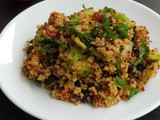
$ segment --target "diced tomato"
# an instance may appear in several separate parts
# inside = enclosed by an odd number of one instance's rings
[[[50,30],[48,29],[46,29],[46,32],[47,36],[52,37],[52,34]]]
[[[96,22],[101,22],[102,20],[99,13],[95,13],[92,15],[92,19],[98,21]]]
[[[62,96],[68,96],[69,94],[69,90],[62,90],[61,92]]]

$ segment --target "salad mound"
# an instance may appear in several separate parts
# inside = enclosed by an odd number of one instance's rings
[[[28,41],[24,50],[26,53],[26,57],[23,62],[22,71],[24,75],[28,77],[28,79],[38,82],[43,87],[51,91],[51,96],[54,98],[65,101],[72,102],[76,105],[83,103],[90,103],[97,107],[111,106],[116,104],[121,100],[128,100],[138,93],[144,90],[144,86],[151,77],[155,76],[159,66],[160,55],[157,48],[151,50],[149,47],[150,42],[148,34],[149,33],[146,27],[137,25],[135,21],[131,20],[124,14],[117,11],[115,9],[106,7],[97,11],[92,8],[87,8],[83,5],[84,9],[66,17],[63,13],[52,12],[47,22],[42,25],[37,26],[36,36],[30,41]]]

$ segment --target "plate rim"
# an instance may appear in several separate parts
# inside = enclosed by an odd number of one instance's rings
[[[8,99],[11,103],[18,107],[19,109],[28,114],[39,119],[47,119],[45,118],[40,115],[34,113],[22,106],[17,102],[10,96],[8,94],[5,90],[5,86],[3,86],[1,81],[3,80],[1,78],[0,83],[0,88],[3,93]],[[18,17],[24,14],[34,7],[49,1],[51,0],[47,0],[45,1],[41,1],[27,8],[18,14],[13,18],[10,21],[2,30],[0,34],[0,39],[1,41],[2,37],[4,34],[8,29],[11,24],[17,19],[18,19]],[[131,117],[126,118],[126,120],[131,119],[136,119],[143,116],[147,114],[155,109],[160,106],[160,100],[158,101],[151,106],[149,108],[148,106],[146,110],[140,113],[132,115]],[[132,2],[132,3],[142,7],[149,12],[150,12],[154,15],[158,17],[160,20],[160,15],[152,9],[136,1],[132,0],[125,0],[128,2]]]

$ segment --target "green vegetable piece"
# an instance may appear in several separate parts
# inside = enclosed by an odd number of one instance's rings
[[[133,88],[129,86],[125,81],[120,78],[121,77],[116,76],[115,78],[116,82],[116,85],[120,88],[127,89],[131,89]]]
[[[160,60],[160,55],[155,55],[149,54],[148,57],[149,59],[154,60]]]
[[[121,13],[118,13],[114,14],[114,16],[115,18],[123,21],[127,23],[128,28],[133,28],[135,26],[135,22],[133,22],[123,14]]]
[[[95,23],[94,27],[97,27],[95,28],[99,27],[99,22],[95,21],[94,23]]]
[[[78,35],[78,37],[87,47],[87,48],[91,55],[95,56],[97,59],[103,59],[102,55],[98,52],[90,42],[91,41],[93,40],[91,36],[87,34],[86,34],[79,30],[74,27],[71,27],[72,33],[76,35],[77,37]]]
[[[147,44],[144,39],[144,38],[141,39],[142,49],[142,53],[144,53],[144,58],[148,57],[149,53],[149,48]]]
[[[92,70],[88,69],[85,70],[80,73],[83,74],[87,74],[92,73]]]
[[[139,92],[138,89],[131,88],[133,89],[130,90],[130,94],[128,99],[129,99],[135,95]]]
[[[71,67],[76,60],[78,56],[79,55],[75,52],[72,59],[69,64],[67,68],[67,73],[71,73],[72,72]]]
[[[88,8],[84,10],[84,13],[87,15],[93,15],[94,12],[92,7],[90,8]]]
[[[74,70],[79,74],[87,74],[92,73],[92,71],[89,67],[89,65],[88,61],[84,60],[76,60],[74,63],[79,69]]]
[[[87,8],[86,8],[84,4],[82,6],[84,10],[84,13],[87,15],[93,15],[94,11],[93,12],[93,7]]]
[[[118,38],[118,35],[114,32],[112,30],[109,25],[109,22],[106,18],[106,16],[104,12],[103,14],[102,12],[101,17],[103,24],[103,26],[105,30],[105,35],[106,33],[107,37],[114,39]]]
[[[114,10],[115,9],[111,8],[105,7],[103,10],[103,12],[111,12],[109,13],[113,14]]]
[[[75,15],[72,15],[71,18],[71,24],[75,24],[76,25],[80,23],[80,19]]]
[[[129,99],[135,95],[139,92],[138,89],[133,88],[127,84],[124,80],[117,76],[116,75],[115,79],[117,87],[124,89],[129,89],[130,90],[130,94],[128,99]]]
[[[120,35],[124,38],[127,38],[128,36],[128,29],[127,25],[123,23],[120,23],[116,25],[117,30]]]
[[[72,33],[76,35],[87,47],[91,47],[92,46],[90,42],[91,40],[92,42],[92,39],[90,35],[86,34],[83,32],[79,30],[74,27],[71,27],[71,29]]]
[[[66,20],[65,25],[64,27],[60,27],[57,32],[59,33],[60,32],[65,31],[69,29],[70,29],[71,26],[74,25],[73,22],[69,21],[67,21]]]
[[[90,47],[89,50],[91,56],[92,54],[95,58],[99,59],[104,60],[102,56],[94,47]]]
[[[84,10],[86,9],[85,5],[83,4],[82,6]]]
[[[140,53],[139,57],[137,61],[133,61],[132,64],[135,66],[142,62],[144,60],[142,59],[148,57],[149,51],[149,47],[147,46],[147,42],[146,44],[143,38],[141,40],[142,48],[140,52]]]
[[[97,37],[99,34],[99,29],[94,27],[91,31],[91,34],[93,37]]]
[[[97,37],[99,35],[99,31],[100,31],[98,27],[99,25],[99,24],[96,20],[95,23],[94,27],[91,31],[91,34],[93,37]]]
[[[52,45],[51,44],[47,44],[43,46],[41,50],[42,53],[44,53],[48,51],[50,48],[51,50]]]
[[[77,36],[74,40],[75,43],[79,46],[85,50],[87,47]]]
[[[117,64],[117,69],[120,73],[121,69],[121,63],[120,56],[119,54],[117,61],[116,66]]]
[[[54,42],[54,43],[61,47],[65,46],[64,45],[64,43],[60,42],[62,41],[57,40],[55,41]]]
[[[51,37],[45,36],[44,37],[40,37],[34,40],[36,42],[44,42],[49,41],[53,41]]]
[[[120,50],[124,50],[125,49],[124,45],[121,45],[120,48]]]

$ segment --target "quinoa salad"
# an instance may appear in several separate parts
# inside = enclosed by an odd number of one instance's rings
[[[149,36],[149,32],[146,27],[137,25],[135,21],[131,20],[124,14],[119,12],[112,8],[105,7],[96,11],[91,7],[87,9],[83,4],[83,10],[80,11],[68,16],[64,15],[64,13],[52,12],[49,17],[47,22],[42,25],[38,25],[37,28],[36,34],[33,39],[27,42],[24,49],[26,56],[23,62],[22,72],[28,79],[39,83],[44,88],[48,89],[50,92],[52,97],[56,99],[74,103],[76,105],[83,103],[89,103],[96,107],[107,107],[115,105],[121,100],[127,101],[140,92],[144,91],[144,87],[151,77],[155,76],[159,67],[160,55],[157,48],[151,50],[149,47],[150,42]]]

